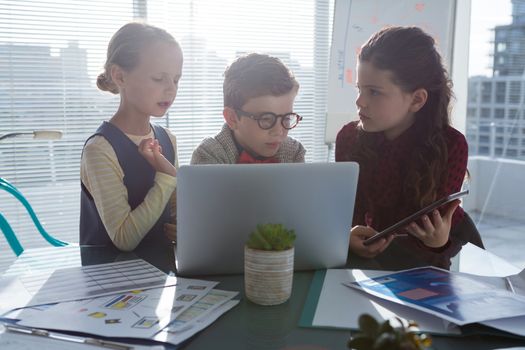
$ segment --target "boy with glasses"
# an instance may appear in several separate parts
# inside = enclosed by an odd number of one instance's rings
[[[295,162],[304,162],[305,149],[300,142],[288,136],[289,130],[297,126],[302,117],[293,112],[293,103],[299,89],[299,85],[290,71],[279,59],[266,55],[253,53],[239,58],[230,65],[225,72],[225,77],[223,86],[224,100],[224,107],[223,114],[225,121],[221,131],[214,137],[204,139],[193,153],[191,164],[231,164]]]

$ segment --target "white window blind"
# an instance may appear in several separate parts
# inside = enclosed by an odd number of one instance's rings
[[[307,150],[307,161],[324,161],[328,155],[324,141],[324,125],[333,0],[265,0],[230,0],[226,1],[206,0],[90,0],[0,0],[0,134],[45,129],[61,129],[65,134],[60,141],[41,141],[21,138],[0,140],[0,176],[14,184],[28,199],[48,232],[60,239],[78,242],[79,198],[80,188],[79,175],[80,159],[83,143],[102,121],[110,118],[118,106],[118,97],[97,90],[95,81],[103,66],[108,42],[113,33],[124,24],[136,18],[145,17],[148,23],[167,29],[180,42],[184,52],[183,74],[177,99],[166,117],[155,121],[170,128],[178,136],[179,164],[187,164],[193,150],[204,137],[216,134],[222,125],[222,85],[224,69],[240,54],[253,51],[271,54],[280,58],[293,70],[301,86],[294,110],[305,118],[290,134],[301,141]],[[0,212],[7,218],[25,248],[46,245],[20,203],[0,190]],[[2,236],[0,240],[0,267],[14,257]]]

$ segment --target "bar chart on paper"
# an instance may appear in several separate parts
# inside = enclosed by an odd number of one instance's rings
[[[177,281],[176,277],[169,276],[144,260],[137,259],[133,260],[96,265],[66,268],[52,271],[18,276],[22,286],[31,297],[30,305],[46,304],[55,302],[77,300],[112,294],[124,291],[170,286],[175,285]]]

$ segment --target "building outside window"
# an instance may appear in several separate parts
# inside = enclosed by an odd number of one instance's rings
[[[475,113],[467,113],[466,126],[466,133],[469,146],[469,167],[473,176],[475,199],[469,197],[465,202],[465,207],[475,218],[476,223],[488,248],[498,250],[499,253],[524,268],[525,260],[520,252],[524,247],[525,207],[524,202],[525,192],[521,183],[525,177],[525,132],[524,97],[525,43],[525,0],[499,1],[497,7],[493,1],[483,0],[471,0],[472,8],[468,103],[468,110]],[[475,90],[477,86],[481,86],[480,91]]]

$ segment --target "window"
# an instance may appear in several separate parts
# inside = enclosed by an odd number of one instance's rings
[[[486,133],[490,132],[490,126],[480,126],[479,128],[480,132],[484,132]]]
[[[515,149],[507,149],[506,154],[507,157],[516,157],[518,154],[517,150]]]
[[[489,136],[485,135],[480,135],[479,140],[480,143],[488,143],[489,141]]]
[[[496,85],[496,103],[503,103],[505,102],[506,90],[506,83],[504,82],[497,82]]]
[[[58,0],[32,1],[4,0],[0,4],[0,134],[38,129],[58,129],[64,132],[62,140],[48,141],[13,139],[0,142],[0,174],[22,191],[33,205],[47,230],[58,238],[78,242],[79,194],[80,190],[79,173],[81,149],[87,137],[93,133],[101,122],[110,118],[118,106],[119,98],[100,91],[95,86],[96,76],[101,72],[109,39],[118,28],[137,17],[147,16],[148,22],[166,29],[178,39],[184,51],[184,68],[178,96],[167,116],[155,121],[174,130],[178,140],[179,164],[188,164],[192,151],[204,137],[216,134],[222,125],[222,85],[224,69],[240,54],[254,51],[267,53],[281,58],[293,71],[301,85],[294,108],[305,119],[289,134],[301,141],[307,150],[307,161],[326,161],[328,149],[324,143],[324,126],[333,0],[250,1],[236,0],[225,2],[212,0],[148,1],[123,0],[107,1]],[[3,213],[21,238],[25,247],[45,244],[19,204],[2,191],[0,198]],[[0,244],[0,257],[10,257],[5,244]]]
[[[511,42],[510,45],[510,51],[513,53],[517,53],[520,48],[520,43],[516,42]],[[522,35],[521,31],[513,31],[512,34],[512,36],[516,38],[520,38]]]
[[[525,210],[522,180],[525,176],[525,125],[522,105],[525,79],[525,32],[523,28],[525,21],[525,1],[502,0],[498,2],[498,6],[491,0],[471,0],[471,22],[469,64],[469,93],[474,83],[481,82],[480,94],[482,106],[477,115],[469,115],[469,127],[466,134],[479,130],[479,142],[469,144],[469,167],[472,177],[471,187],[476,191],[476,198],[465,199],[464,207],[473,218],[486,244],[487,249],[511,261],[518,266],[525,267],[525,259],[522,252],[525,248],[525,241],[521,240],[519,234],[525,228]],[[469,99],[467,108],[479,108],[479,103]],[[517,244],[512,245],[500,238],[505,234]],[[493,110],[492,116],[487,112],[488,108]]]
[[[485,146],[480,146],[479,149],[479,154],[481,155],[485,155],[489,154],[489,147]]]
[[[479,82],[474,80],[476,79],[475,78],[471,78],[468,85],[469,86],[468,91],[468,101],[474,103],[478,101],[479,97]]]
[[[482,102],[484,103],[488,103],[492,101],[492,82],[483,82],[482,85]]]
[[[520,102],[521,88],[521,82],[519,81],[511,81],[510,83],[510,87],[509,102],[514,104]]]

